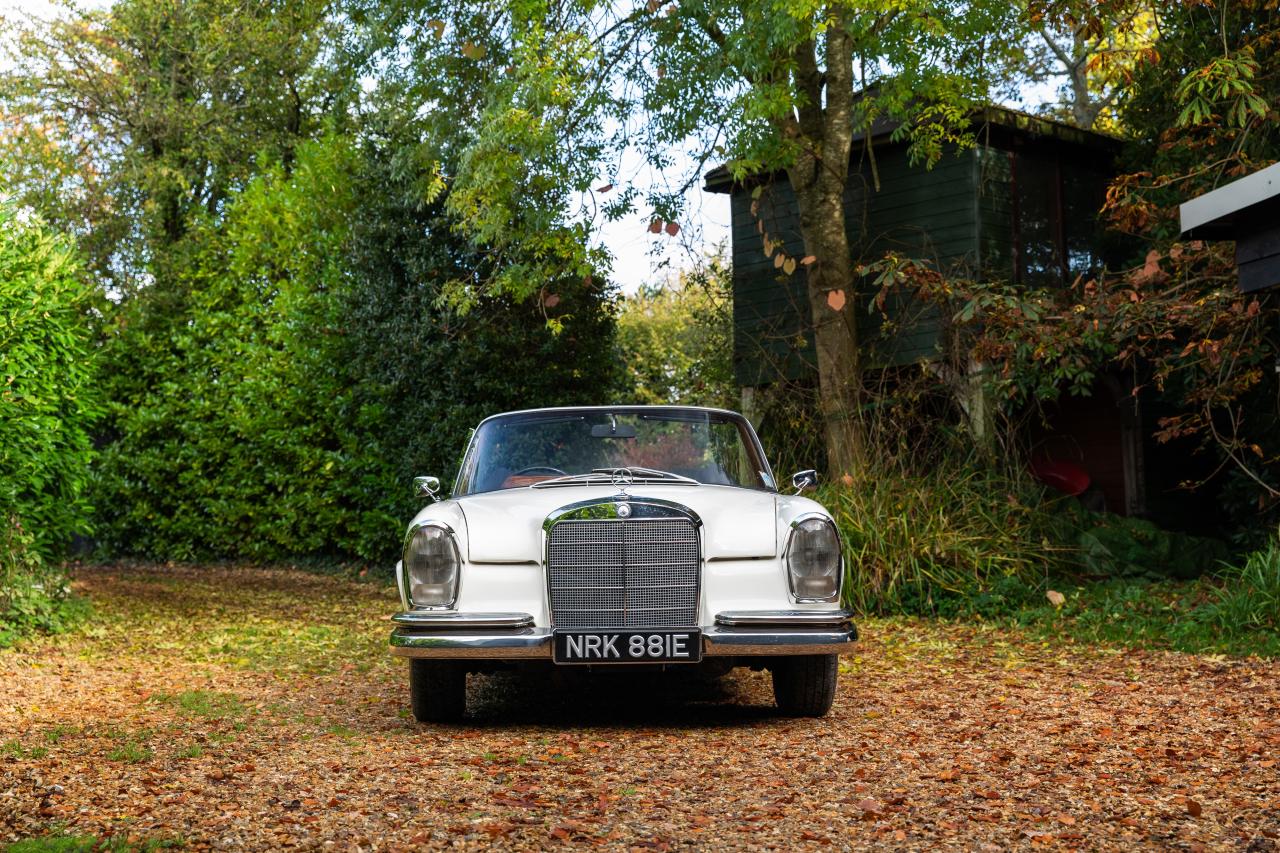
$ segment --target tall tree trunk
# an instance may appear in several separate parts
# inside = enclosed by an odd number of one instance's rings
[[[865,462],[865,444],[860,413],[862,385],[860,352],[855,311],[858,302],[843,201],[845,175],[831,175],[816,157],[806,157],[788,172],[798,203],[800,228],[807,253],[817,259],[808,269],[807,289],[817,355],[820,413],[824,429],[828,475],[833,479],[857,471]]]
[[[795,83],[801,95],[795,114],[788,114],[778,130],[795,141],[800,152],[787,174],[797,198],[801,233],[808,253],[816,259],[807,269],[807,287],[817,353],[820,407],[825,437],[828,474],[833,478],[856,472],[865,461],[865,441],[860,409],[862,380],[855,310],[858,303],[843,202],[855,126],[854,106],[853,43],[840,8],[833,8],[821,42],[810,40],[798,46],[795,55]],[[825,74],[818,67],[819,47],[825,55]]]

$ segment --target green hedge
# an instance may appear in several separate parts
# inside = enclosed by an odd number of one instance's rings
[[[62,573],[51,564],[77,533],[83,533],[89,509],[84,492],[92,448],[88,434],[97,415],[95,351],[87,318],[94,294],[82,277],[71,244],[35,221],[29,221],[7,206],[0,205],[0,644],[6,643],[28,626],[56,627],[66,590]]]
[[[277,168],[255,180],[231,201],[218,219],[191,235],[179,279],[158,282],[120,308],[107,344],[111,398],[110,437],[95,486],[101,540],[106,552],[162,559],[335,557],[387,561],[397,552],[404,524],[418,505],[411,493],[410,477],[429,472],[450,480],[470,429],[483,416],[505,408],[600,400],[613,386],[607,294],[590,282],[549,283],[556,315],[572,314],[559,336],[549,331],[544,306],[483,300],[465,317],[440,304],[444,282],[484,274],[492,261],[460,241],[438,203],[426,202],[420,189],[431,177],[375,147],[360,151],[341,137],[301,146],[291,171]]]

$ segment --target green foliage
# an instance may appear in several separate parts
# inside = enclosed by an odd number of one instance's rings
[[[7,648],[32,632],[61,633],[74,627],[87,616],[89,607],[85,601],[72,595],[65,574],[60,566],[40,560],[30,550],[32,542],[15,527],[0,530],[0,648]]]
[[[1144,519],[1104,514],[1081,514],[1081,530],[1076,541],[1083,570],[1092,576],[1103,578],[1138,576],[1154,580],[1169,579],[1192,579],[1218,570],[1229,558],[1228,548],[1219,540],[1197,537],[1174,531],[1167,531]]]
[[[138,839],[134,836],[121,833],[104,839],[88,836],[51,836],[27,839],[13,843],[4,848],[4,853],[154,853],[154,851],[179,849],[186,847],[186,841],[180,837],[159,837],[147,839]]]
[[[334,61],[337,20],[330,0],[282,0],[267,4],[245,4],[236,0],[126,0],[83,7],[66,0],[52,5],[49,19],[13,17],[0,33],[0,108],[7,118],[0,132],[0,173],[16,196],[58,227],[78,236],[89,267],[118,290],[167,283],[170,251],[202,217],[216,213],[225,200],[266,163],[290,160],[295,144],[315,132],[324,114],[339,114],[354,90],[354,78]]]
[[[353,394],[348,417],[363,449],[359,461],[343,473],[354,489],[352,503],[364,513],[362,536],[352,545],[357,554],[386,556],[397,548],[403,523],[419,504],[407,486],[415,474],[434,474],[450,485],[471,429],[484,417],[499,411],[543,406],[606,403],[618,384],[618,366],[612,352],[612,290],[600,277],[542,279],[538,291],[528,300],[480,295],[470,310],[462,313],[445,305],[450,282],[469,277],[477,282],[511,259],[475,250],[458,233],[442,202],[425,203],[420,191],[431,166],[403,156],[408,146],[391,142],[369,149],[360,185],[366,189],[354,219],[347,263],[352,283],[340,305],[345,329],[343,363]]]
[[[91,455],[89,432],[98,414],[96,360],[87,322],[93,292],[84,282],[70,245],[41,224],[19,216],[8,205],[0,205],[0,646],[8,645],[30,630],[59,631],[74,621],[81,607],[69,598],[65,575],[50,561],[61,554],[74,534],[86,532],[85,517],[89,509],[84,492]]]
[[[181,559],[210,556],[280,559],[311,555],[385,560],[397,550],[403,521],[417,508],[408,483],[414,474],[452,475],[470,427],[493,411],[563,402],[600,401],[601,390],[613,387],[607,295],[601,284],[576,280],[544,283],[542,298],[523,302],[482,298],[465,317],[442,303],[445,282],[482,272],[491,261],[456,238],[440,204],[423,201],[423,190],[435,182],[431,168],[372,146],[361,153],[340,136],[298,147],[292,168],[270,168],[229,201],[219,220],[203,223],[189,242],[182,289],[191,294],[180,314],[162,293],[142,292],[114,316],[108,343],[114,440],[103,451],[98,501],[104,545],[112,552]],[[573,315],[581,319],[559,336],[547,324]],[[158,314],[170,332],[160,335],[151,322]]]
[[[405,4],[352,3],[358,14],[378,21],[383,40],[376,64],[385,74],[385,91],[408,94],[412,102],[438,104],[435,139],[451,141],[449,210],[477,243],[522,256],[525,263],[501,267],[491,282],[498,291],[527,297],[545,277],[586,274],[603,262],[587,237],[600,218],[613,219],[636,209],[667,222],[680,217],[686,190],[711,161],[728,162],[735,176],[784,170],[825,150],[847,154],[854,130],[893,120],[920,160],[935,161],[945,143],[964,137],[969,106],[985,98],[991,75],[1016,48],[1022,28],[1016,5],[985,0],[962,3],[900,2],[845,4],[707,2],[604,7],[592,2],[492,4],[419,0]],[[616,169],[626,151],[666,178],[649,186],[629,183]],[[835,204],[844,188],[834,184]]]
[[[30,536],[35,554],[50,557],[83,529],[87,507],[84,490],[91,451],[89,432],[98,413],[96,362],[87,319],[94,295],[81,276],[72,248],[42,225],[20,219],[9,206],[0,206],[0,522],[8,525],[13,518]]]
[[[8,845],[5,849],[5,853],[93,853],[99,849],[99,843],[97,839],[89,836],[58,836],[50,837],[27,839]]]
[[[1019,476],[995,474],[990,468],[946,461],[923,474],[909,475],[899,466],[879,466],[853,482],[826,486],[818,497],[835,515],[846,550],[846,603],[861,614],[905,614],[988,621],[1016,626],[1044,639],[1116,646],[1173,649],[1188,652],[1280,656],[1280,541],[1273,539],[1238,565],[1227,565],[1221,544],[1161,530],[1143,521],[1085,512],[1068,499],[1047,500],[1039,488]],[[1050,592],[1063,594],[1060,604],[1051,600]]]
[[[349,396],[333,341],[340,335],[333,292],[343,286],[340,250],[347,237],[346,220],[354,206],[355,152],[339,138],[300,147],[293,171],[274,168],[253,181],[229,203],[221,222],[204,222],[192,236],[181,276],[191,299],[180,314],[162,292],[148,290],[124,303],[111,319],[105,353],[110,369],[111,427],[116,439],[103,449],[96,492],[103,543],[113,552],[180,558],[212,554],[261,557],[322,552],[351,541],[357,518],[345,510],[343,469],[350,447],[335,420]],[[152,320],[171,328],[168,334],[158,333]]]
[[[1273,640],[1273,654],[1280,654],[1280,539],[1273,538],[1266,546],[1249,554],[1243,564],[1225,569],[1221,574],[1222,585],[1215,590],[1206,612],[1207,621],[1225,639],[1251,631],[1269,635]]]
[[[922,471],[898,464],[876,464],[845,481],[821,489],[817,498],[833,513],[844,543],[846,570],[845,602],[859,613],[905,613],[955,615],[966,600],[1005,595],[1009,589],[1039,588],[1050,575],[1076,569],[1071,523],[1025,475],[1003,474],[974,462],[944,459]]]
[[[1117,223],[1125,230],[1166,242],[1178,236],[1177,204],[1280,158],[1280,52],[1275,49],[1280,26],[1280,9],[1265,0],[1238,0],[1206,14],[1206,8],[1168,2],[1157,7],[1159,39],[1150,62],[1139,63],[1121,98],[1121,116],[1133,139],[1123,154],[1124,166],[1131,172],[1111,190],[1118,201],[1126,202]]]
[[[738,396],[732,363],[732,296],[730,270],[723,260],[715,257],[706,270],[682,275],[675,284],[644,289],[622,300],[618,320],[616,345],[633,401],[644,404],[679,403],[737,409]]]
[[[1254,82],[1259,72],[1259,65],[1250,55],[1238,57],[1215,57],[1208,65],[1191,73],[1179,85],[1176,91],[1177,101],[1184,106],[1177,119],[1178,126],[1200,125],[1218,120],[1217,108],[1225,109],[1227,123],[1232,126],[1244,128],[1253,120],[1266,118],[1270,108],[1268,102],[1257,93]]]
[[[1126,578],[1086,584],[1057,584],[1066,596],[1060,608],[1047,600],[1043,591],[1027,588],[1013,589],[1003,601],[974,602],[967,614],[1023,627],[1034,635],[1056,641],[1066,640],[1119,647],[1170,649],[1187,652],[1280,657],[1280,548],[1274,542],[1247,557],[1243,565],[1225,568],[1216,576],[1207,576],[1191,582]]]

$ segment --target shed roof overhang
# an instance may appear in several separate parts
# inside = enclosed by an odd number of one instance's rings
[[[1112,158],[1119,152],[1122,141],[1117,137],[1004,107],[992,105],[974,110],[970,127],[979,137],[981,144],[991,140],[998,148],[1002,145],[992,137],[1015,137],[1021,140],[1046,139],[1101,152]],[[735,185],[750,186],[767,181],[776,175],[754,175],[735,182],[728,165],[721,165],[704,175],[704,191],[716,193],[730,193]],[[873,122],[869,132],[857,132],[853,138],[856,156],[857,143],[869,140],[873,144],[907,145],[906,140],[893,140],[892,136],[899,127],[900,123],[880,118]]]

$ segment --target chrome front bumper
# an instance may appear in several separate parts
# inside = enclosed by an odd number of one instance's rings
[[[399,613],[392,619],[398,624],[390,639],[392,655],[413,658],[513,660],[551,659],[553,652],[552,630],[533,626],[533,616],[523,613],[434,613],[427,611]],[[701,627],[704,657],[826,654],[847,651],[858,637],[849,611],[737,611],[717,614],[714,625]]]

